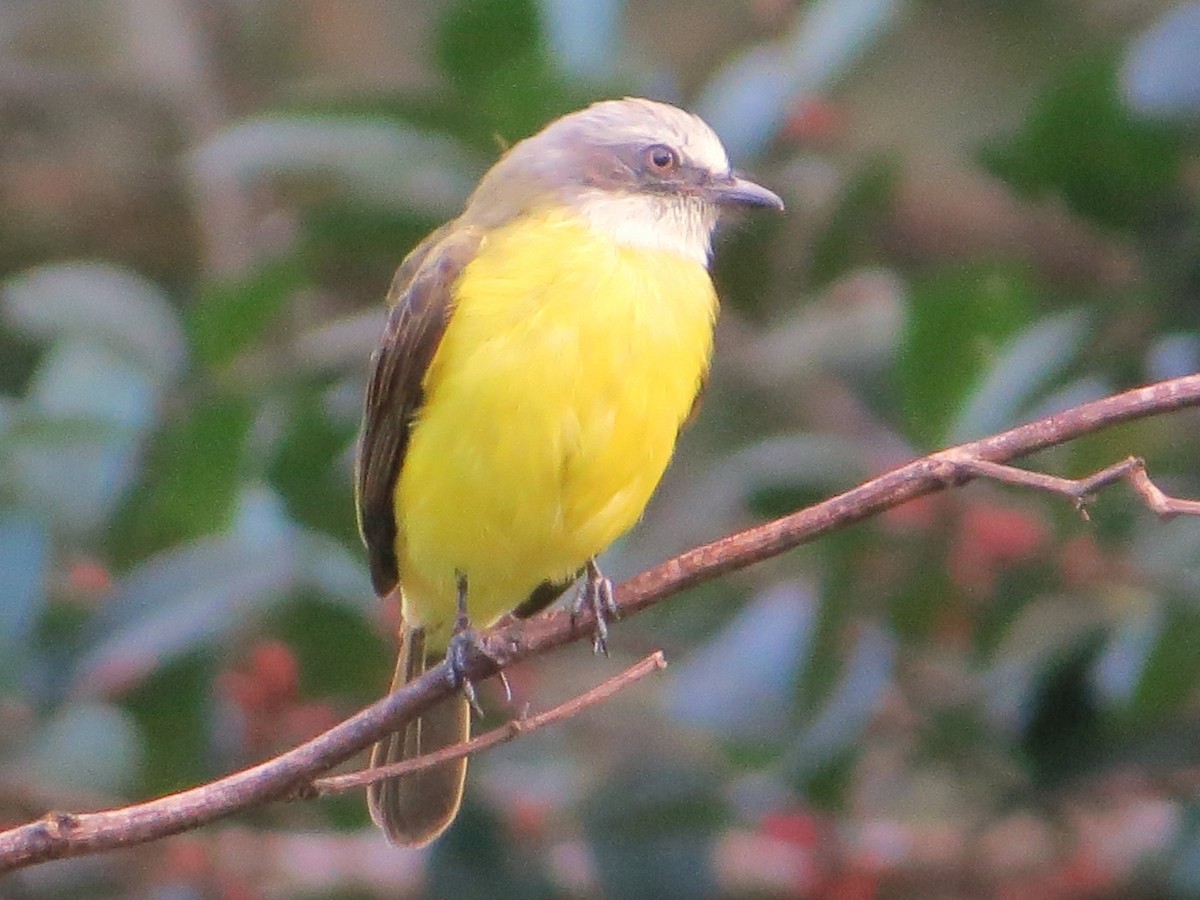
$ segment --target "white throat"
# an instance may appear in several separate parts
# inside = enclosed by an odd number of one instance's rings
[[[632,248],[671,252],[692,260],[703,266],[708,266],[711,247],[711,236],[716,219],[715,209],[697,198],[665,197],[635,193],[623,194],[595,191],[580,197],[580,211],[593,227],[609,236],[618,243]]]

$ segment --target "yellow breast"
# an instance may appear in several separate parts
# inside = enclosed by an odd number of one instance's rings
[[[471,619],[482,627],[517,605],[543,580],[567,578],[636,522],[669,461],[678,432],[701,385],[710,354],[716,298],[705,267],[682,256],[621,246],[569,213],[554,211],[524,217],[490,234],[455,286],[455,311],[425,380],[426,401],[412,432],[395,499],[400,536],[397,549],[407,618],[428,628],[435,647],[443,645],[453,621],[456,571],[467,576]]]

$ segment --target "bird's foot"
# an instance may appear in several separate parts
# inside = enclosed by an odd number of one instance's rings
[[[478,632],[469,627],[461,629],[457,629],[451,638],[446,653],[446,659],[448,666],[447,681],[462,694],[476,714],[483,715],[474,684],[465,674],[470,653],[487,654]]]
[[[486,650],[478,633],[471,627],[467,607],[467,578],[460,572],[457,576],[457,608],[454,631],[446,650],[447,678],[451,685],[462,694],[476,714],[482,716],[483,714],[474,685],[466,675],[469,656],[472,652],[486,655]]]
[[[589,610],[594,616],[593,648],[595,653],[608,656],[608,623],[618,621],[621,613],[614,599],[613,581],[602,574],[594,559],[588,561],[584,578],[571,609],[572,625],[583,610]]]

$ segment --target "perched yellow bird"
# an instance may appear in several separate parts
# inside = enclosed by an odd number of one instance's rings
[[[595,566],[595,557],[639,519],[667,464],[707,374],[717,300],[707,269],[712,232],[723,207],[783,207],[776,194],[733,173],[719,138],[701,119],[672,106],[640,98],[600,102],[561,118],[509,149],[480,182],[460,216],[429,235],[401,264],[390,289],[390,314],[375,356],[366,398],[356,477],[358,514],[375,589],[382,597],[398,590],[401,610],[400,649],[393,689],[420,675],[428,665],[447,654],[456,673],[469,623],[485,627],[505,614],[532,615],[584,574],[580,597],[597,611],[597,643],[601,650],[612,587]],[[367,794],[372,817],[394,843],[419,846],[435,838],[451,824],[461,802],[466,759],[373,785]],[[373,766],[413,757],[465,740],[469,734],[468,685],[456,674],[465,694],[434,708],[374,748]]]

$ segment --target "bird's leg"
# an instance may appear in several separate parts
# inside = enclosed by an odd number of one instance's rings
[[[477,715],[483,715],[473,683],[464,675],[467,665],[468,653],[472,650],[483,652],[480,637],[471,626],[467,606],[468,587],[466,575],[458,571],[456,575],[456,596],[457,608],[453,634],[447,648],[448,677],[451,685],[459,689]]]
[[[572,622],[585,609],[591,610],[595,618],[595,629],[593,635],[593,650],[598,654],[608,655],[607,637],[608,633],[607,622],[620,619],[619,608],[615,602],[612,581],[602,574],[594,558],[587,561],[584,579],[571,609]]]

